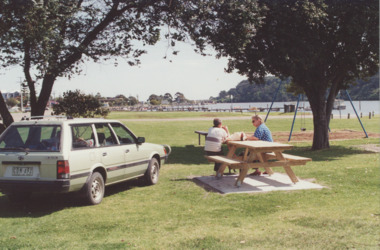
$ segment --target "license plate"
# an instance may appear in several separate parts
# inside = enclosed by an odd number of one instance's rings
[[[33,167],[13,167],[12,170],[12,176],[33,176]]]

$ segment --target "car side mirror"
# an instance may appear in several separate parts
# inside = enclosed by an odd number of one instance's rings
[[[145,137],[138,137],[137,139],[137,143],[140,144],[141,144],[145,142]]]

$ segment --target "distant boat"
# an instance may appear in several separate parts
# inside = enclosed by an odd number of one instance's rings
[[[338,110],[345,110],[346,108],[346,107],[345,103],[343,99],[335,99],[333,106],[333,109]]]

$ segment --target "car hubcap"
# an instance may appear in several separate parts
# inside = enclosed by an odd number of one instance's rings
[[[152,169],[152,180],[155,181],[157,180],[158,176],[158,168],[155,164]]]
[[[93,181],[91,191],[93,199],[96,200],[100,198],[102,193],[101,183],[100,183],[98,179],[97,179]]]

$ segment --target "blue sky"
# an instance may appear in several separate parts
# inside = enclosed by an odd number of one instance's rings
[[[146,101],[151,94],[162,95],[168,92],[174,96],[176,92],[180,92],[184,94],[186,98],[193,100],[207,99],[211,96],[217,97],[220,91],[229,89],[235,87],[238,83],[246,78],[235,73],[228,74],[223,71],[227,64],[227,59],[217,59],[213,56],[209,56],[205,57],[195,53],[189,44],[183,43],[176,45],[176,50],[181,51],[175,56],[171,54],[171,50],[167,50],[167,42],[163,40],[155,45],[148,47],[148,53],[144,55],[140,58],[142,63],[138,66],[131,67],[125,62],[119,60],[119,67],[114,67],[112,60],[108,62],[93,63],[87,62],[83,65],[83,74],[74,76],[71,80],[64,78],[59,78],[56,82],[52,91],[52,95],[56,97],[68,90],[80,89],[87,94],[96,94],[98,91],[102,96],[111,97],[121,94],[128,96],[138,96],[140,101]],[[23,76],[21,67],[13,67],[12,69],[2,70],[0,72],[1,90],[5,92],[18,90],[20,79]],[[162,59],[167,53],[168,59]]]

